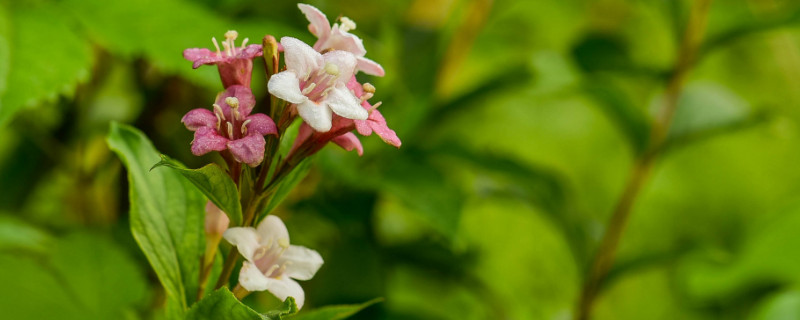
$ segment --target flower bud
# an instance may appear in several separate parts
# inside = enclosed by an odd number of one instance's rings
[[[207,235],[220,235],[226,231],[229,225],[230,221],[227,215],[220,209],[210,201],[208,201],[205,209],[206,213],[205,220],[205,231]]]

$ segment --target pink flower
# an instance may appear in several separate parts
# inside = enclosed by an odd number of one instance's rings
[[[275,96],[296,105],[296,109],[300,117],[315,130],[321,132],[331,131],[332,125],[332,117],[334,113],[343,118],[366,120],[368,116],[368,112],[360,106],[361,102],[346,86],[347,82],[353,77],[356,61],[355,57],[349,52],[336,50],[321,54],[300,40],[289,37],[282,37],[281,42],[284,49],[285,64],[287,69],[270,77],[268,84],[268,91]]]
[[[184,58],[193,62],[193,68],[197,68],[203,65],[217,65],[224,89],[234,85],[250,86],[252,69],[252,59],[263,54],[261,45],[255,44],[247,46],[248,38],[243,39],[241,47],[235,46],[235,40],[238,36],[237,31],[227,31],[225,35],[226,40],[222,42],[224,50],[221,50],[215,38],[211,37],[217,51],[213,51],[203,48],[192,48],[184,50],[183,54]]]
[[[213,112],[207,109],[200,108],[189,111],[181,120],[188,129],[195,132],[191,149],[193,154],[199,156],[212,151],[220,151],[229,150],[236,161],[242,162],[254,167],[263,161],[265,149],[265,135],[272,134],[277,135],[277,127],[271,118],[262,113],[250,114],[255,104],[255,99],[250,89],[239,85],[234,85],[229,87],[217,97],[216,102],[213,106]]]
[[[317,37],[318,41],[314,44],[313,48],[319,52],[323,52],[329,49],[347,51],[355,55],[357,60],[357,65],[356,69],[371,75],[384,76],[385,73],[381,65],[369,59],[365,58],[366,50],[361,39],[348,32],[357,28],[353,21],[346,17],[339,18],[340,23],[331,26],[325,14],[316,8],[306,4],[298,4],[299,8],[310,22],[309,31]]]
[[[374,106],[367,101],[373,95],[375,88],[369,84],[361,85],[353,75],[347,85],[348,89],[361,100],[361,107],[369,112],[367,120],[353,120],[333,115],[331,130],[325,132],[315,131],[305,123],[301,125],[297,136],[288,157],[300,159],[315,153],[325,146],[329,142],[333,142],[348,151],[356,150],[359,155],[363,155],[363,147],[357,137],[350,131],[355,130],[365,136],[375,133],[385,142],[399,148],[402,143],[394,131],[388,127],[385,119],[376,108],[381,104],[379,103]]]

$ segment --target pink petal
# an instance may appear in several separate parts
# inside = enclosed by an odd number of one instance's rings
[[[364,136],[368,136],[372,134],[373,132],[372,128],[370,127],[368,121],[370,120],[354,120],[355,126],[358,133]]]
[[[251,44],[242,49],[241,50],[237,56],[237,58],[242,59],[252,59],[263,55],[263,50],[262,45],[258,44]]]
[[[344,134],[334,138],[331,141],[341,147],[347,151],[357,150],[358,155],[361,156],[363,155],[363,147],[361,143],[355,135],[351,131]]]
[[[383,77],[385,74],[385,72],[381,65],[369,59],[362,57],[357,57],[357,70],[361,71],[367,74]]]
[[[298,7],[304,14],[309,21],[310,22],[309,29],[313,34],[319,38],[327,37],[331,30],[329,22],[325,14],[316,8],[310,5],[304,4],[298,4]]]
[[[190,111],[182,118],[181,122],[185,125],[188,130],[195,131],[201,127],[216,127],[217,119],[213,112],[207,109],[198,108]]]
[[[252,77],[252,70],[253,62],[249,59],[229,59],[217,64],[221,80],[224,88],[228,88],[235,85],[249,87]]]
[[[191,146],[191,150],[194,155],[199,156],[203,155],[211,151],[220,151],[225,150],[228,139],[218,134],[218,132],[212,127],[199,127],[195,132]]]
[[[245,163],[252,167],[258,166],[264,160],[265,144],[265,140],[263,136],[259,134],[250,134],[242,138],[228,142],[227,147],[236,160],[240,162]]]
[[[225,59],[215,52],[208,49],[202,48],[190,48],[184,50],[183,54],[184,58],[193,62],[193,68],[197,68],[204,64],[215,64]]]
[[[360,98],[363,94],[363,89],[362,84],[358,82],[354,74],[347,83],[346,86],[348,89],[353,91],[356,97]]]
[[[308,140],[314,132],[313,128],[311,128],[305,121],[300,125],[298,133],[288,154],[290,155],[294,154],[296,150]]]
[[[254,132],[259,134],[263,136],[268,134],[277,135],[277,127],[272,119],[268,116],[260,113],[256,113],[251,115],[247,117],[245,121],[250,121],[246,127],[249,132]]]
[[[401,142],[399,138],[393,130],[389,128],[384,117],[382,115],[378,110],[373,110],[367,122],[369,126],[382,140],[388,144],[392,145],[399,148],[401,146]]]
[[[241,85],[234,85],[229,87],[216,98],[216,103],[221,106],[226,119],[231,119],[231,113],[230,106],[224,101],[229,97],[236,97],[239,101],[239,112],[244,116],[249,115],[253,108],[256,102],[254,96],[249,88]]]

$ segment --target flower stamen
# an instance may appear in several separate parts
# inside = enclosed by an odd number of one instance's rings
[[[216,49],[216,52],[218,56],[221,55],[221,51],[218,43],[215,37],[212,37],[212,41]]]

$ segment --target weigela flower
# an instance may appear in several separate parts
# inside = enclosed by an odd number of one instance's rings
[[[300,246],[290,245],[288,232],[283,222],[277,216],[269,215],[256,228],[248,227],[236,227],[228,229],[223,235],[225,239],[237,248],[242,256],[246,259],[240,271],[239,284],[248,291],[268,291],[283,301],[290,296],[294,298],[299,309],[303,307],[305,295],[303,289],[294,279],[301,280],[310,280],[323,264],[323,259],[316,251]]]
[[[312,48],[320,52],[324,52],[327,50],[339,50],[351,52],[356,56],[357,62],[356,69],[365,73],[378,76],[384,76],[385,73],[381,65],[369,59],[365,58],[366,50],[361,39],[348,31],[356,29],[356,23],[346,17],[340,17],[339,22],[331,26],[325,14],[316,8],[306,4],[298,4],[299,9],[302,11],[310,23],[308,28],[311,33],[319,38]]]
[[[281,42],[284,49],[285,64],[287,69],[270,77],[268,84],[269,92],[279,98],[296,105],[296,109],[301,118],[316,131],[326,132],[331,129],[332,113],[345,118],[364,120],[368,119],[368,112],[360,105],[361,101],[347,88],[346,84],[353,76],[356,60],[354,55],[345,51],[336,50],[321,54],[300,40],[289,37],[282,37]]]
[[[216,98],[216,102],[213,106],[213,111],[200,108],[189,111],[181,120],[188,129],[195,132],[191,146],[192,154],[199,156],[214,151],[220,151],[229,150],[235,160],[255,167],[263,161],[265,149],[265,141],[264,136],[270,134],[277,135],[277,127],[271,118],[262,113],[250,114],[255,104],[255,99],[250,89],[243,86],[235,85],[228,88]]]
[[[262,46],[258,44],[246,45],[249,39],[245,38],[240,48],[235,45],[235,41],[238,36],[237,31],[227,31],[225,35],[226,40],[222,42],[224,50],[221,50],[215,38],[211,38],[217,51],[213,51],[203,48],[192,48],[184,50],[183,54],[184,58],[193,62],[193,68],[197,68],[203,65],[217,65],[224,89],[234,85],[250,86],[252,70],[252,59],[262,55]]]
[[[371,98],[375,91],[375,87],[367,83],[362,85],[353,76],[346,86],[350,91],[361,100],[361,107],[368,111],[370,116],[365,120],[353,120],[333,115],[332,128],[327,132],[319,132],[315,131],[305,123],[300,126],[299,131],[289,155],[289,159],[306,157],[318,151],[329,142],[333,142],[348,151],[356,150],[359,155],[363,155],[363,147],[357,137],[351,131],[355,129],[360,135],[369,136],[374,132],[386,143],[399,148],[402,143],[394,131],[388,127],[385,119],[376,108],[381,104],[380,102],[373,106],[367,100]]]

